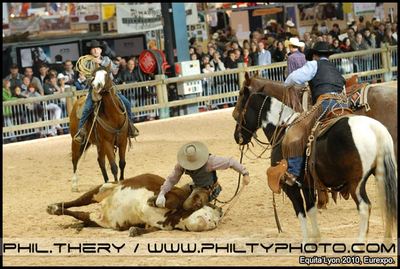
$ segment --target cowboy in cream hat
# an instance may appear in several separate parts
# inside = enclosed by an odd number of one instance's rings
[[[243,184],[247,185],[250,181],[249,174],[245,167],[233,158],[220,157],[210,154],[207,147],[204,143],[197,141],[193,141],[182,146],[177,153],[177,163],[172,172],[161,187],[155,202],[155,206],[160,207],[165,207],[166,200],[165,195],[172,189],[174,185],[178,183],[181,177],[184,173],[189,175],[193,179],[192,191],[191,195],[187,198],[183,205],[184,209],[199,209],[205,204],[215,199],[218,195],[222,188],[217,182],[217,177],[216,170],[223,170],[231,168],[243,175]],[[193,194],[199,192],[207,193],[206,198],[199,203],[193,205]]]
[[[300,42],[298,38],[296,37],[292,37],[284,44],[289,48],[290,54],[288,57],[287,64],[287,69],[288,75],[297,69],[302,67],[307,62],[305,56],[299,49],[305,46],[305,42]]]

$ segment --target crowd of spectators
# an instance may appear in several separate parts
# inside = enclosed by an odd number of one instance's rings
[[[376,19],[366,22],[362,16],[356,21],[349,23],[347,29],[340,29],[336,22],[329,30],[324,21],[321,25],[315,23],[310,32],[306,32],[300,37],[293,22],[289,21],[282,25],[273,20],[269,21],[266,29],[259,29],[250,34],[249,38],[239,43],[234,30],[230,27],[214,32],[204,52],[202,45],[194,39],[189,40],[190,46],[189,51],[191,60],[200,60],[201,72],[207,73],[237,68],[239,63],[249,66],[267,65],[277,62],[287,61],[290,55],[299,54],[306,55],[308,50],[318,41],[326,41],[336,53],[349,52],[381,47],[384,42],[390,45],[397,45],[397,21],[393,23],[380,21]],[[52,66],[41,64],[37,69],[39,73],[33,74],[36,68],[26,67],[21,74],[19,67],[15,64],[10,67],[9,73],[3,80],[3,101],[19,98],[26,98],[63,93],[67,87],[75,86],[77,90],[88,89],[87,80],[85,76],[76,72],[72,61],[67,59],[63,61],[59,58],[57,64]],[[113,62],[118,66],[118,71],[113,74],[115,83],[120,84],[148,80],[139,69],[137,57],[122,57],[116,56]],[[44,111],[48,113],[50,119],[60,119],[65,107],[65,99],[56,101],[48,102],[44,105],[38,104],[27,106],[27,110],[32,110],[39,119],[43,117]],[[305,46],[300,46],[295,50],[289,49],[285,42],[294,37],[297,38]],[[41,136],[53,136],[62,132],[60,125],[55,125],[46,133],[41,133]],[[9,127],[11,109],[3,109],[4,125]]]
[[[194,40],[190,44],[189,53],[192,60],[199,60],[202,72],[209,72],[237,68],[239,63],[243,63],[246,66],[252,66],[267,65],[276,62],[286,61],[292,52],[284,42],[292,37],[296,37],[305,45],[299,48],[300,53],[307,54],[307,52],[317,41],[325,41],[329,43],[331,49],[337,53],[349,52],[381,47],[384,42],[390,45],[397,45],[397,22],[391,23],[387,21],[383,22],[375,18],[371,21],[365,21],[363,16],[359,16],[358,21],[353,21],[347,24],[347,29],[341,29],[337,23],[333,24],[331,29],[328,29],[325,22],[314,24],[310,32],[306,32],[300,37],[292,21],[287,21],[283,26],[274,20],[269,21],[266,29],[259,29],[251,33],[249,39],[244,40],[240,45],[233,29],[229,27],[224,30],[219,30],[214,33],[211,40],[207,43],[207,51],[203,52],[203,47]]]

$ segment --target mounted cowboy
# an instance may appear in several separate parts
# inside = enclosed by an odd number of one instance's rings
[[[189,175],[193,179],[193,184],[189,185],[192,192],[182,205],[185,210],[192,209],[197,209],[202,207],[209,202],[216,199],[222,189],[217,181],[218,179],[216,170],[224,170],[230,168],[243,175],[243,184],[247,185],[250,181],[249,173],[243,165],[231,157],[230,158],[220,157],[210,154],[206,145],[201,142],[195,141],[186,144],[181,147],[177,154],[177,163],[172,172],[167,178],[161,187],[158,196],[150,199],[149,202],[156,199],[155,206],[160,207],[165,207],[166,200],[165,195],[177,184],[184,173]],[[201,199],[196,198],[199,203],[193,205],[193,200],[196,195],[200,195]]]
[[[308,82],[311,90],[313,109],[300,115],[293,125],[290,126],[282,142],[282,148],[283,158],[288,160],[288,168],[280,180],[292,186],[296,183],[302,185],[297,180],[301,173],[302,168],[304,165],[304,151],[306,147],[307,140],[312,128],[317,121],[324,119],[334,109],[340,108],[342,112],[348,108],[348,104],[344,92],[345,80],[334,64],[328,60],[329,55],[334,53],[329,47],[328,42],[317,42],[311,50],[313,60],[308,62],[302,67],[292,72],[287,78],[284,83],[288,90],[295,84],[302,85]]]
[[[91,60],[92,64],[98,65],[106,67],[110,65],[112,70],[118,69],[118,66],[114,64],[110,58],[113,54],[111,50],[104,41],[101,44],[98,40],[94,40],[89,43],[88,47],[90,50],[90,54],[94,58]],[[78,131],[74,138],[75,141],[82,144],[85,140],[86,136],[86,131],[83,127],[90,115],[94,110],[92,95],[92,86],[90,86],[89,90],[83,110],[82,115],[79,122]],[[118,97],[122,100],[126,108],[130,122],[129,127],[129,136],[133,138],[139,135],[139,131],[134,125],[134,120],[133,115],[131,109],[131,105],[128,99],[119,92],[117,92]],[[103,49],[106,51],[108,56],[101,56]]]

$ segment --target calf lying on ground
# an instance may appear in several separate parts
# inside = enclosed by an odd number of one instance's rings
[[[222,216],[222,210],[210,204],[203,207],[197,210],[184,210],[182,204],[190,194],[190,189],[174,187],[171,191],[166,194],[166,208],[158,208],[153,206],[154,198],[158,194],[160,187],[163,183],[165,179],[153,174],[143,174],[138,176],[121,181],[117,183],[105,183],[87,192],[77,199],[72,201],[52,204],[47,207],[47,212],[52,215],[68,215],[84,222],[84,226],[98,226],[106,228],[111,228],[119,230],[129,230],[131,237],[158,230],[167,230],[178,229],[190,231],[204,231],[216,228]],[[99,203],[102,205],[100,214],[92,212],[72,211],[67,208],[89,205],[93,203]],[[197,197],[193,197],[193,203],[196,204],[196,199],[202,199],[201,194]]]

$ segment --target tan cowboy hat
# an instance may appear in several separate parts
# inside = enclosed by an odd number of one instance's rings
[[[286,25],[290,27],[294,27],[296,25],[290,20],[289,19],[286,23]]]
[[[304,42],[300,42],[298,38],[294,37],[291,38],[287,41],[285,41],[285,46],[288,47],[290,45],[297,47],[304,47],[305,45],[305,43]]]
[[[177,158],[178,162],[184,169],[191,170],[196,170],[202,167],[207,161],[209,156],[209,152],[207,146],[201,142],[197,141],[193,141],[182,146],[179,150],[177,154]]]

